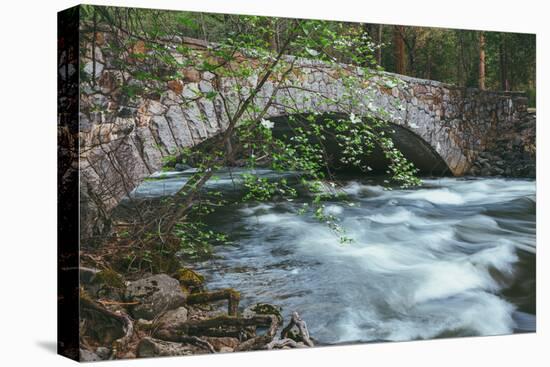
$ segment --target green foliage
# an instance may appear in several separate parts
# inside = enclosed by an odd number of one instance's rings
[[[284,198],[291,199],[297,197],[297,190],[289,186],[286,179],[281,179],[275,182],[269,182],[268,179],[259,177],[253,174],[247,173],[242,175],[244,182],[244,186],[247,191],[242,200],[247,201],[255,200],[256,201],[267,201],[272,199],[277,195]]]
[[[126,95],[130,100],[135,99],[139,96],[141,95],[144,90],[145,89],[141,86],[137,85],[123,85],[122,88],[122,93]]]
[[[111,269],[104,269],[97,273],[92,280],[93,284],[115,288],[121,289],[125,288],[125,284],[123,279],[120,274],[115,271]]]
[[[178,157],[176,154],[172,154],[164,157],[163,156],[162,162],[164,166],[174,167],[177,162],[178,164]]]
[[[213,251],[213,245],[220,245],[228,243],[227,235],[209,230],[207,226],[201,221],[185,221],[177,224],[174,230],[174,234],[180,239],[180,244],[179,253],[183,255],[186,259],[200,259],[210,257]]]

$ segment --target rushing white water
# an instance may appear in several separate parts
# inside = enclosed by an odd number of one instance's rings
[[[350,182],[344,189],[352,198],[351,202],[334,202],[327,204],[325,211],[337,217],[354,243],[342,245],[337,235],[324,225],[306,215],[296,215],[302,203],[294,202],[234,206],[225,210],[213,219],[214,227],[232,234],[235,239],[235,246],[218,248],[220,259],[202,264],[201,270],[208,275],[210,287],[234,287],[242,292],[243,303],[268,302],[281,305],[285,315],[297,310],[308,323],[312,335],[322,342],[335,343],[356,341],[405,340],[446,336],[505,334],[520,330],[534,330],[534,316],[528,312],[518,312],[518,307],[527,308],[534,303],[534,287],[521,296],[525,304],[516,304],[511,297],[503,296],[502,291],[518,283],[534,282],[535,220],[535,185],[533,181],[496,179],[464,180],[448,179],[426,180],[423,189],[386,191],[380,186]],[[520,253],[528,259],[526,269],[518,269]]]
[[[342,189],[350,195],[347,200],[326,203],[325,212],[336,217],[353,240],[352,244],[341,244],[338,235],[309,215],[297,215],[304,202],[299,201],[256,204],[234,204],[222,209],[209,221],[214,229],[228,233],[234,241],[234,245],[217,247],[218,258],[198,264],[198,270],[205,274],[210,288],[232,287],[241,291],[242,305],[263,302],[281,305],[285,316],[297,310],[307,322],[312,336],[322,343],[338,343],[358,341],[407,340],[450,336],[495,335],[523,331],[533,331],[535,327],[535,289],[534,266],[535,240],[535,182],[526,180],[488,179],[471,180],[447,178],[425,181],[423,188],[407,190],[384,190],[380,185],[351,181]]]

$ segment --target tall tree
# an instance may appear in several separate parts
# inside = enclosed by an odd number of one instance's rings
[[[485,83],[486,79],[485,70],[485,39],[484,32],[479,32],[479,85],[478,85],[481,90],[485,90]]]
[[[382,29],[383,25],[381,24],[377,24],[379,25],[375,25],[375,29],[376,35],[375,40],[377,45],[376,54],[376,61],[378,65],[382,65]]]
[[[405,43],[403,38],[404,30],[404,26],[394,26],[393,35],[394,48],[395,68],[396,73],[401,74],[406,74],[405,53]]]
[[[507,92],[510,88],[510,85],[508,77],[509,73],[508,68],[508,54],[507,45],[506,34],[502,33],[501,36],[501,40],[499,49],[500,71],[500,75],[501,89]]]
[[[375,44],[375,60],[377,65],[382,65],[382,53],[383,39],[382,32],[383,28],[382,24],[367,24],[363,24],[362,31],[368,34],[370,41]]]
[[[463,33],[458,30],[456,30],[457,41],[458,45],[457,50],[458,56],[457,54],[456,71],[456,79],[459,86],[464,86],[464,73],[465,75],[464,66],[464,48]]]
[[[406,53],[408,62],[406,67],[408,74],[413,76],[417,76],[417,67],[416,63],[417,59],[417,42],[419,38],[422,28],[416,27],[402,27],[400,30],[401,37],[406,48]]]

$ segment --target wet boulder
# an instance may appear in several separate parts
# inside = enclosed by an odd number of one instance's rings
[[[179,308],[171,310],[166,312],[161,316],[159,318],[157,322],[157,327],[161,329],[166,328],[172,327],[176,328],[180,326],[185,323],[188,319],[188,313],[187,308],[183,307],[179,307]]]
[[[151,320],[163,312],[177,308],[181,306],[185,303],[186,297],[180,286],[179,281],[165,274],[158,274],[149,277],[130,282],[126,288],[125,297],[129,302],[139,302],[135,305],[131,306],[130,311],[134,318],[142,318],[147,320]]]

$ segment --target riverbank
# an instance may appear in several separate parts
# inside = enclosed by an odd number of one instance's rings
[[[240,293],[232,288],[207,291],[203,276],[188,268],[182,268],[175,274],[143,274],[132,280],[128,280],[113,270],[82,267],[80,271],[81,287],[80,293],[81,329],[80,361],[95,361],[125,358],[137,358],[202,354],[265,349],[288,349],[314,346],[306,325],[297,313],[293,314],[284,328],[279,307],[263,303],[253,304],[239,311]]]

